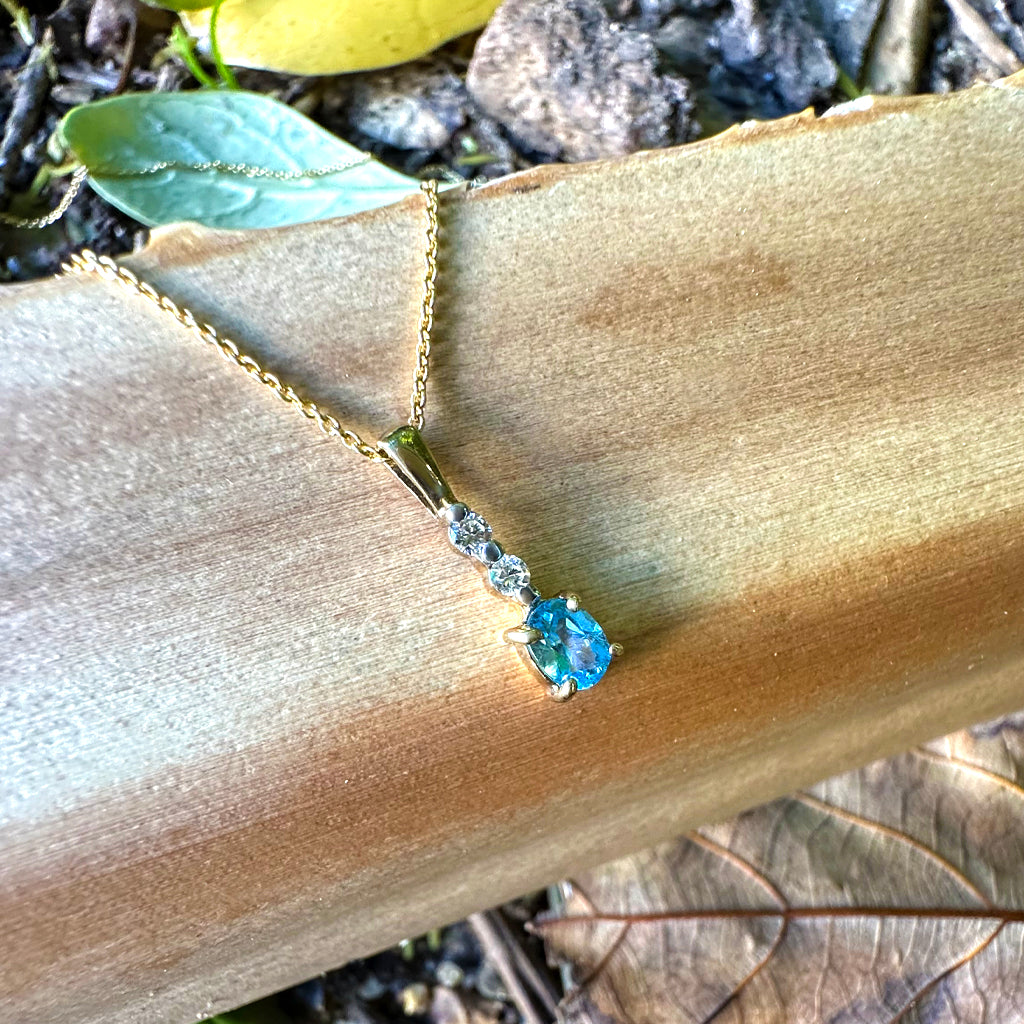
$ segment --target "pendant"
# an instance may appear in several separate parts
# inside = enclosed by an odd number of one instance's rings
[[[389,469],[447,529],[449,541],[456,550],[475,561],[494,591],[524,607],[522,624],[504,631],[504,641],[515,645],[529,666],[546,682],[549,694],[558,701],[568,700],[579,690],[589,689],[601,679],[613,658],[622,654],[622,645],[610,643],[597,621],[581,607],[578,595],[566,592],[545,600],[531,585],[529,569],[521,558],[507,553],[492,538],[492,529],[482,516],[458,501],[441,473],[418,428],[404,425],[378,442],[378,449]]]

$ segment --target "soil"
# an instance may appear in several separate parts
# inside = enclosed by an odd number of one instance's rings
[[[501,974],[512,970],[524,990],[539,981],[546,991],[542,998],[530,992],[530,1006],[522,1008],[537,1021],[553,1021],[553,1003],[565,993],[560,975],[545,966],[542,943],[524,930],[524,923],[549,904],[545,893],[535,893],[488,913],[482,921],[460,922],[367,959],[356,961],[257,1004],[268,1012],[267,1024],[391,1024],[399,1021],[418,1024],[515,1024],[526,1019]],[[487,929],[496,943],[485,952],[477,935],[480,928]],[[525,973],[517,963],[524,954],[531,966]]]
[[[1024,56],[1024,13],[1000,0],[971,0],[990,32],[987,38],[961,31],[954,2],[893,6],[918,24],[897,24],[889,29],[926,41],[905,67],[879,69],[871,41],[881,35],[880,0],[506,0],[483,33],[457,40],[422,61],[366,74],[313,78],[239,70],[240,85],[294,105],[340,136],[406,173],[486,180],[543,162],[585,160],[689,141],[750,118],[777,117],[810,106],[821,110],[879,82],[904,91],[946,91],[1007,74]],[[33,218],[55,208],[70,180],[68,168],[45,181],[40,172],[54,165],[53,132],[71,107],[125,91],[194,89],[199,85],[167,45],[174,15],[131,0],[33,0],[25,5],[32,44],[9,25],[0,40],[0,211]],[[40,231],[0,227],[0,281],[25,280],[54,273],[69,253],[85,246],[114,256],[146,244],[147,229],[84,189],[59,223]]]

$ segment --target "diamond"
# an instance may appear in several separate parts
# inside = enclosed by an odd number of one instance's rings
[[[562,684],[571,677],[575,678],[578,690],[587,689],[599,681],[607,669],[611,659],[611,647],[602,629],[593,617],[582,609],[570,610],[564,597],[534,602],[526,619],[525,626],[537,630],[542,634],[540,638],[527,645],[526,649],[537,668],[553,683]]]
[[[530,582],[530,573],[525,563],[516,556],[505,554],[500,557],[491,567],[488,574],[491,585],[499,593],[508,598],[516,598],[520,593]]]
[[[488,523],[478,514],[468,510],[461,519],[450,524],[448,528],[448,534],[451,544],[463,554],[473,557],[478,557],[484,546],[491,540],[492,530]]]

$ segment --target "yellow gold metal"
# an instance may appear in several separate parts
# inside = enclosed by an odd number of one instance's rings
[[[337,419],[303,397],[210,325],[198,321],[192,311],[180,305],[112,259],[84,249],[61,266],[64,273],[78,275],[93,274],[117,284],[131,294],[143,298],[202,341],[215,347],[224,357],[316,425],[325,435],[339,439],[347,448],[372,461],[383,463],[420,501],[452,531],[472,512],[456,500],[420,433],[424,423],[438,265],[438,183],[432,179],[421,184],[425,199],[426,235],[422,296],[408,425],[396,429],[374,444],[365,440],[355,432],[342,427]],[[549,682],[530,656],[528,646],[544,639],[544,632],[523,623],[504,632],[504,642],[516,645],[533,672],[546,680],[548,694],[557,701],[566,702],[578,692],[578,680],[571,675],[559,683]],[[490,540],[490,528],[484,523],[487,532],[482,553],[459,547],[478,562],[483,573],[503,556],[501,546]],[[35,222],[24,222],[24,226],[44,226],[57,220],[71,202],[85,178],[85,168],[78,169],[61,204],[52,214]],[[213,162],[206,165],[189,165],[196,170],[216,168],[250,176],[291,177],[290,173]],[[540,596],[528,585],[521,590],[518,599],[528,607]],[[580,598],[572,592],[561,592],[570,613],[580,609]],[[623,651],[621,644],[610,644],[611,655],[618,657]],[[148,174],[174,165],[167,164],[151,167]],[[346,169],[340,165],[323,173]]]
[[[559,702],[565,702],[572,698],[577,692],[577,682],[574,677],[570,677],[559,684],[550,683],[548,689],[549,696]]]
[[[23,218],[0,212],[0,223],[27,229],[41,229],[56,223],[66,212],[78,194],[88,175],[107,177],[133,177],[151,175],[167,170],[181,170],[198,171],[217,170],[223,173],[236,174],[253,179],[266,178],[285,181],[328,176],[361,166],[371,161],[372,156],[367,154],[358,159],[338,162],[319,168],[290,171],[281,171],[240,163],[229,163],[217,160],[198,163],[174,161],[161,161],[145,167],[127,170],[120,168],[89,168],[82,164],[74,171],[69,186],[57,207],[48,214],[38,218]]]
[[[350,450],[374,462],[386,461],[386,456],[376,445],[365,440],[355,432],[342,427],[338,420],[312,402],[302,399],[293,388],[265,369],[252,357],[242,352],[234,341],[220,334],[209,324],[200,323],[190,309],[179,305],[112,259],[87,249],[71,256],[62,266],[62,272],[71,275],[93,274],[118,284],[131,294],[144,298],[204,342],[216,347],[224,357],[316,425],[324,435],[338,439]],[[412,411],[410,426],[419,429],[423,423],[436,283],[438,242],[437,181],[431,180],[423,183],[427,216],[425,270],[413,387],[410,403]],[[61,205],[66,209],[85,176],[85,168],[79,168]],[[292,172],[273,172],[258,168],[249,168],[250,176],[283,176]],[[237,173],[248,173],[243,165],[222,165],[213,161],[209,166],[224,166]],[[333,173],[353,164],[324,169],[321,173]],[[49,223],[60,217],[55,209]],[[207,165],[188,165],[202,170]],[[27,223],[21,226],[45,226]]]
[[[49,214],[36,218],[23,218],[0,212],[0,223],[24,229],[41,229],[56,223],[65,213],[78,194],[89,172],[86,167],[80,166],[74,172],[67,188],[58,205]]]
[[[263,178],[286,181],[328,176],[368,164],[372,159],[371,154],[365,154],[358,159],[342,161],[317,168],[287,171],[277,170],[241,163],[231,163],[217,160],[194,163],[179,161],[160,161],[141,168],[91,168],[87,171],[95,177],[132,177],[156,174],[165,170],[209,171],[217,170],[223,173],[235,174],[254,179]]]
[[[437,194],[437,181],[432,179],[421,184],[426,202],[427,224],[423,287],[413,390],[410,403],[409,425],[419,430],[423,429],[427,380],[429,372],[429,361],[436,289],[438,239]]]
[[[506,629],[503,634],[503,638],[506,643],[521,644],[529,645],[542,638],[543,634],[540,630],[531,627],[523,626],[519,626]]]
[[[412,425],[399,428],[389,434],[378,443],[378,450],[384,457],[386,465],[392,472],[436,517],[457,502],[455,497],[418,429]]]

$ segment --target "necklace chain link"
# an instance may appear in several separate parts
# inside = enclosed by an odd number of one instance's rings
[[[154,175],[166,170],[201,172],[213,170],[255,179],[260,178],[288,181],[326,177],[368,164],[373,160],[372,154],[365,154],[355,159],[338,161],[332,164],[314,168],[291,170],[278,170],[250,164],[217,160],[198,162],[176,161],[159,161],[141,168],[121,169],[89,168],[88,173],[95,177],[132,177]]]
[[[423,285],[413,390],[411,396],[409,425],[421,430],[424,423],[426,393],[434,316],[434,302],[436,287],[438,240],[438,215],[437,182],[433,180],[424,183],[425,209],[427,222]]]
[[[375,445],[342,426],[336,418],[318,407],[316,403],[304,400],[292,387],[261,366],[259,362],[209,324],[199,322],[191,310],[176,303],[153,286],[107,256],[100,256],[87,249],[71,256],[61,268],[65,274],[93,274],[118,284],[130,293],[146,299],[202,341],[217,348],[224,357],[316,425],[323,434],[339,439],[347,448],[372,461],[383,461],[384,457]],[[426,245],[421,309],[409,424],[419,429],[423,426],[436,286],[438,241],[437,180],[428,180],[421,185],[426,201]]]
[[[35,218],[24,218],[0,211],[0,223],[22,229],[40,229],[50,226],[62,218],[79,192],[87,177],[132,177],[154,175],[166,170],[180,170],[198,172],[217,170],[223,173],[238,175],[253,179],[268,179],[287,181],[326,177],[359,167],[371,162],[372,156],[368,154],[356,159],[341,161],[323,167],[290,171],[276,170],[243,163],[233,163],[217,160],[195,163],[179,161],[161,161],[148,166],[130,170],[90,168],[84,165],[77,167],[59,204],[48,214]]]
[[[75,170],[69,183],[58,205],[49,213],[36,218],[23,218],[4,212],[0,212],[0,223],[22,229],[40,229],[48,227],[62,218],[79,192],[88,174],[88,168],[81,166]]]

